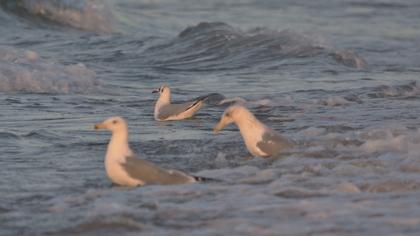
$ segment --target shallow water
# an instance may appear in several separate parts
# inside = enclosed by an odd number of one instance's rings
[[[419,79],[420,65],[420,5],[415,0],[396,3],[385,1],[322,1],[297,3],[292,1],[145,1],[31,0],[12,1],[2,0],[0,14],[0,121],[0,162],[2,177],[0,181],[0,235],[114,235],[118,233],[129,235],[300,235],[417,235],[420,230],[420,89]],[[150,92],[165,82],[171,86],[174,100],[187,100],[213,91],[246,105],[265,123],[299,143],[297,148],[276,158],[251,158],[235,126],[229,126],[216,137],[211,131],[226,106],[206,105],[193,119],[177,122],[157,122],[153,120],[153,107],[156,97]],[[103,160],[110,133],[93,131],[93,124],[113,115],[121,115],[129,121],[132,148],[144,158],[163,166],[224,180],[214,183],[168,186],[149,186],[132,189],[112,186],[105,174]]]

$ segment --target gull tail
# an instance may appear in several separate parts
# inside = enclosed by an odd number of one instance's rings
[[[193,177],[195,181],[200,182],[222,182],[222,180],[211,178],[199,176],[195,176],[193,175],[190,177]]]
[[[222,94],[216,93],[211,93],[206,95],[198,97],[192,101],[195,101],[195,103],[201,102],[201,101],[205,102],[209,104],[217,104],[224,99],[226,98]]]
[[[194,102],[187,108],[184,110],[186,111],[194,107],[212,97],[213,96],[218,95],[220,95],[216,93],[212,93],[210,94],[198,97],[191,101]]]

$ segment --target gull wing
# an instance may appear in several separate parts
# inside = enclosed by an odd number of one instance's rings
[[[214,97],[215,100],[219,99],[220,100],[222,99],[219,97],[224,97],[223,95],[216,93],[212,93],[210,94],[198,97],[193,100],[192,101],[180,104],[169,104],[165,106],[162,107],[159,111],[158,118],[161,120],[165,120],[173,116],[177,116],[187,111],[192,109],[196,111],[201,107],[204,101],[210,97]]]
[[[127,157],[125,163],[121,164],[130,177],[141,180],[146,184],[175,184],[188,183],[195,182],[195,178],[184,173],[180,171],[174,170],[165,170],[150,162],[132,157]]]
[[[294,146],[294,143],[285,137],[284,137],[273,130],[267,130],[263,135],[261,141],[256,144],[257,147],[262,151],[268,155],[266,156],[271,156],[276,154],[286,149],[290,148]]]
[[[176,116],[181,114],[197,106],[201,105],[201,101],[195,101],[193,102],[189,102],[181,104],[169,104],[165,106],[162,107],[159,111],[158,118],[164,120],[172,116]]]

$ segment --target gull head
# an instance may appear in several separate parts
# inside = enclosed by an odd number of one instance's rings
[[[170,94],[170,90],[169,86],[164,84],[165,85],[163,85],[157,89],[153,90],[152,93],[158,93],[161,95],[159,96],[165,95],[166,95],[166,96]]]
[[[243,117],[250,113],[245,107],[237,105],[233,105],[233,106],[228,107],[224,112],[220,120],[213,130],[216,134],[226,126],[234,122],[235,122],[242,117]]]
[[[114,133],[115,132],[127,131],[127,125],[125,121],[122,117],[118,117],[118,116],[116,117],[111,117],[100,123],[96,124],[95,123],[94,129],[96,130],[101,129],[105,129],[109,130]]]

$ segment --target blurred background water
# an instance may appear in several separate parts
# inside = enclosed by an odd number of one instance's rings
[[[0,167],[0,235],[140,235],[323,235],[417,235],[420,230],[420,88],[418,83],[420,68],[420,3],[415,0],[397,1],[377,0],[257,1],[127,0],[115,1],[65,0],[0,0]],[[208,103],[193,119],[176,122],[157,122],[153,120],[154,95],[150,92],[164,83],[171,85],[174,100],[188,100],[214,91],[247,106],[265,123],[299,143],[299,147],[287,154],[271,159],[250,158],[236,127],[230,126],[216,137],[211,130],[226,107]],[[93,131],[93,124],[115,114],[125,117],[129,123],[132,148],[144,158],[164,166],[226,181],[214,183],[168,186],[149,186],[132,189],[112,186],[105,174],[103,160],[110,133]]]

